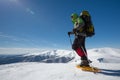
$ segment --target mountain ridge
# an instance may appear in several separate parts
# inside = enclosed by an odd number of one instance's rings
[[[17,54],[9,55],[11,54],[7,55],[6,54],[4,55],[0,55],[0,64],[7,64],[11,63],[24,62],[35,62],[50,63],[65,63],[77,61],[79,62],[80,60],[80,58],[74,51],[70,50],[40,50],[37,52],[28,52],[24,54],[20,54],[16,55]],[[120,49],[112,48],[93,48],[95,49],[90,49],[86,52],[88,52],[88,58],[92,60],[93,61],[109,63],[110,62],[114,63],[118,63],[119,62],[120,54],[119,55]]]

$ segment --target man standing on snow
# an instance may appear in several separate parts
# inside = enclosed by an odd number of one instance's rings
[[[71,35],[69,34],[74,34],[75,36],[75,37],[74,41],[72,45],[72,50],[73,48],[80,57],[81,57],[81,61],[80,66],[89,66],[89,61],[87,57],[87,52],[85,46],[85,41],[86,37],[90,37],[94,35],[94,28],[92,24],[90,15],[88,11],[82,11],[79,17],[76,13],[74,13],[71,15],[71,19],[74,25],[73,31],[69,32],[68,33],[69,37]],[[93,28],[88,28],[88,26],[91,26]]]

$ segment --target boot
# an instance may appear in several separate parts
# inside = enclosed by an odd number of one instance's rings
[[[85,67],[89,67],[89,61],[87,60],[81,60],[80,66],[83,67],[84,66]]]

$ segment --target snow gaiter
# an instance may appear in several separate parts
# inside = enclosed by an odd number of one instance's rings
[[[82,49],[80,48],[78,48],[75,50],[78,55],[82,57],[82,56],[86,56],[85,55]]]

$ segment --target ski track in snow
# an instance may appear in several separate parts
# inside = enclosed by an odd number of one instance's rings
[[[100,68],[98,69],[101,69],[101,72],[99,73],[93,74],[95,73],[82,71],[80,69],[76,68],[76,65],[79,64],[79,58],[77,55],[75,59],[68,63],[48,63],[30,62],[23,62],[10,64],[0,65],[0,80],[120,80],[120,62],[119,64],[120,58],[119,60],[120,54],[120,50],[116,49],[108,48],[105,48],[101,49],[94,49],[88,50],[89,56],[89,58],[94,62],[90,65]],[[97,59],[104,59],[101,62]],[[59,53],[62,51],[58,51]],[[63,53],[62,56],[64,56]],[[56,50],[55,52],[57,52]],[[70,53],[69,51],[68,53]],[[53,52],[52,54],[54,54]]]

